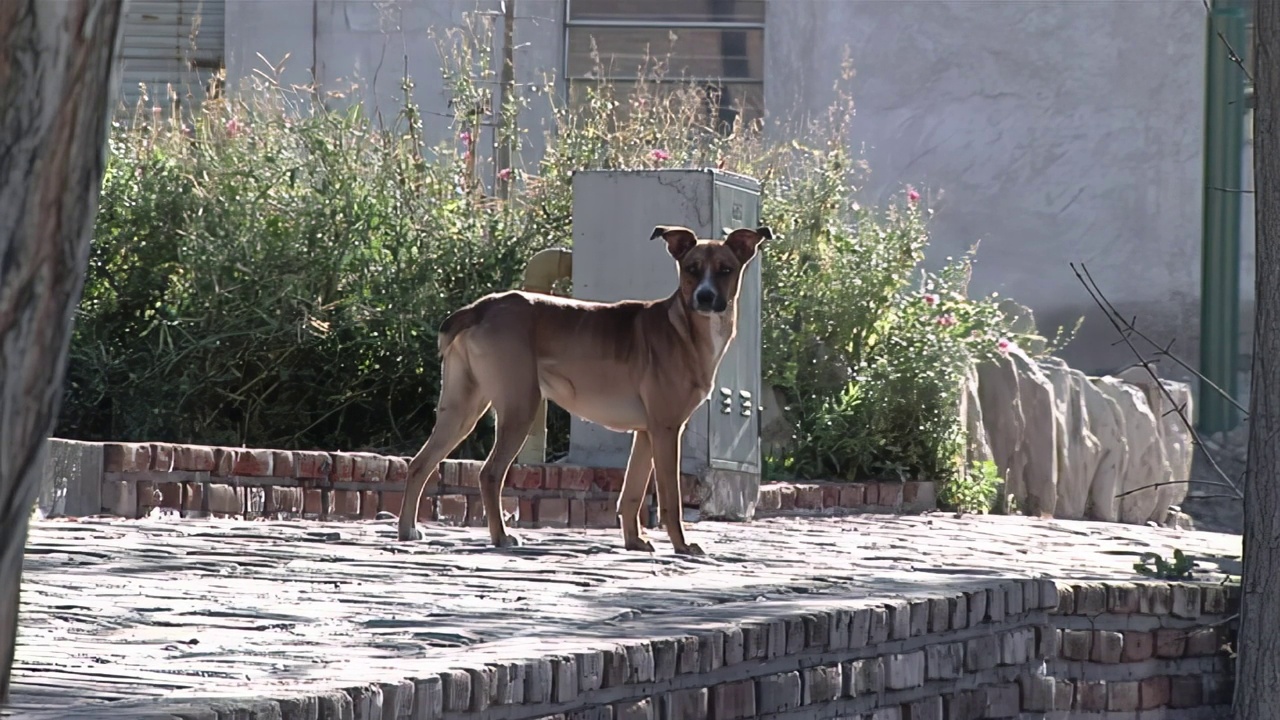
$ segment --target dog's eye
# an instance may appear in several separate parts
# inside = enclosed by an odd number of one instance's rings
[[[728,266],[722,266],[717,269],[717,274],[721,276],[725,276],[730,275],[732,271]]]
[[[699,275],[701,272],[700,268],[696,265],[691,264],[685,267],[685,272],[692,275]]]

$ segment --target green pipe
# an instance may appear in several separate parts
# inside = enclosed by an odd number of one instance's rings
[[[1246,17],[1243,8],[1217,5],[1210,11],[1208,20],[1205,89],[1204,172],[1202,234],[1202,268],[1200,373],[1235,398],[1238,392],[1237,363],[1239,352],[1240,236],[1245,78],[1241,69],[1231,58],[1229,46],[1242,55],[1246,36]],[[1200,383],[1198,423],[1201,431],[1211,433],[1229,430],[1239,422],[1238,414],[1229,400],[1204,383]]]

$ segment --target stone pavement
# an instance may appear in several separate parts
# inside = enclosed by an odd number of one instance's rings
[[[795,609],[816,595],[889,599],[953,590],[1003,577],[1109,580],[1134,579],[1132,564],[1146,550],[1169,555],[1175,546],[1198,558],[1198,577],[1239,573],[1240,537],[1126,525],[1007,517],[967,517],[938,513],[922,516],[861,515],[835,518],[779,518],[744,524],[702,522],[689,526],[689,536],[711,554],[706,558],[674,557],[662,531],[653,532],[655,555],[622,552],[617,531],[523,530],[524,548],[491,550],[485,529],[427,526],[425,541],[410,545],[395,542],[393,521],[346,523],[150,519],[35,522],[27,553],[12,715],[63,718],[97,704],[163,697],[280,696],[296,690],[390,681],[491,659],[509,660],[609,642],[619,637],[679,632]]]

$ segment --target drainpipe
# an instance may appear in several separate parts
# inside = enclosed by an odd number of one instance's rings
[[[529,260],[524,272],[522,289],[531,292],[550,295],[555,281],[572,278],[572,252],[565,248],[550,248],[538,252]],[[546,455],[546,400],[542,399],[528,436],[517,458],[519,464],[535,464],[544,462]]]
[[[1212,433],[1230,430],[1240,421],[1231,401],[1238,393],[1240,236],[1243,134],[1245,107],[1245,79],[1223,40],[1239,53],[1244,53],[1246,22],[1245,11],[1233,3],[1218,2],[1212,7],[1208,19],[1205,89],[1205,115],[1202,235],[1202,270],[1200,370],[1204,377],[1231,395],[1228,399],[1204,383],[1200,383],[1198,422],[1201,432]]]

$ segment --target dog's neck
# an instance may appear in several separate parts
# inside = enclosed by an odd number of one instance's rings
[[[730,300],[725,311],[714,314],[703,314],[691,310],[678,291],[665,301],[669,318],[678,331],[683,335],[687,335],[691,344],[712,374],[718,366],[729,344],[736,332],[736,317],[737,313],[736,298]]]

